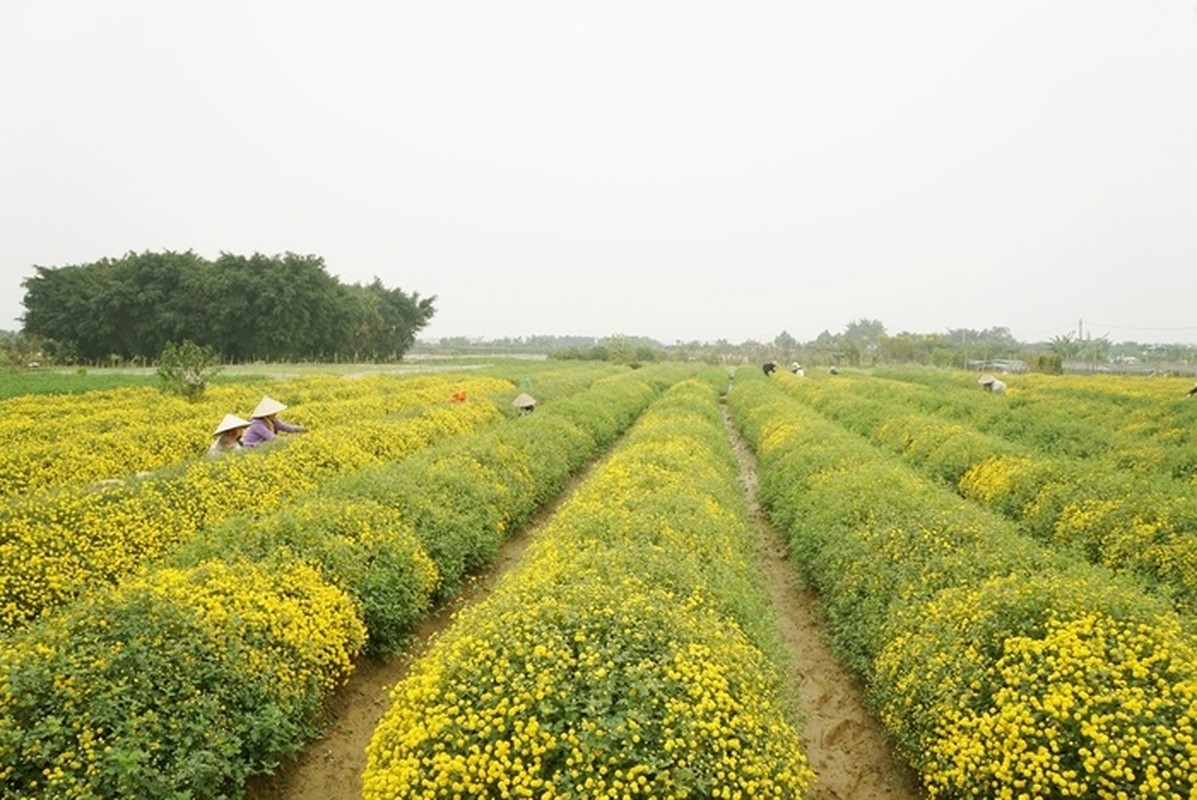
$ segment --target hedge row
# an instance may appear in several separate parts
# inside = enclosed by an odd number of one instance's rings
[[[1040,798],[1192,797],[1197,790],[1197,660],[1192,635],[1163,603],[1105,570],[1035,543],[1007,520],[930,483],[749,371],[740,371],[730,401],[736,420],[760,456],[762,502],[787,536],[794,556],[822,597],[837,648],[866,681],[869,698],[904,755],[920,773],[932,798]]]
[[[707,384],[688,382],[670,389],[540,532],[521,563],[488,599],[464,612],[392,692],[393,705],[378,726],[369,747],[364,786],[366,799],[508,796],[567,797],[802,797],[813,778],[781,694],[778,666],[769,658],[774,633],[760,582],[756,549],[715,395],[726,375],[714,370]]]

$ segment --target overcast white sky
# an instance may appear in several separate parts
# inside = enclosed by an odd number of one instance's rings
[[[438,298],[436,315],[421,337],[627,334],[674,340],[770,340],[784,330],[803,341],[861,318],[880,319],[890,333],[1004,326],[1028,342],[1076,331],[1151,342],[1197,342],[1197,2],[1193,0],[787,0],[783,2],[326,2],[230,0],[0,0],[0,328],[19,329],[23,281],[38,266],[62,266],[150,250],[319,254],[344,283],[372,280]]]

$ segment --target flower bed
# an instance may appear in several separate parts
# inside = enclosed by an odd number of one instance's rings
[[[247,775],[266,771],[313,736],[320,702],[351,673],[352,658],[368,646],[383,653],[395,650],[437,593],[449,593],[466,568],[482,564],[504,535],[575,470],[635,418],[678,371],[649,369],[597,382],[590,390],[549,402],[535,414],[441,442],[419,456],[322,483],[312,497],[259,517],[232,518],[172,554],[169,563],[154,565],[112,587],[102,587],[13,636],[0,647],[0,776],[7,796],[35,798],[170,797],[212,798],[238,796]],[[411,500],[426,497],[489,497],[494,504],[480,513],[464,505],[434,525]],[[450,470],[476,456],[479,465],[509,463],[512,469]],[[484,531],[471,527],[482,518],[490,524]],[[456,537],[452,545],[437,546],[441,537]]]
[[[770,626],[737,474],[714,398],[723,374],[715,372],[708,385],[689,383],[673,388],[632,430],[624,444],[587,480],[540,533],[521,564],[488,599],[463,613],[391,694],[394,704],[377,727],[369,748],[364,785],[366,799],[495,796],[578,797],[802,797],[813,777],[787,713],[776,664],[769,656]]]
[[[865,679],[872,704],[934,798],[1041,798],[1191,797],[1197,789],[1197,652],[1179,617],[1134,584],[1022,535],[1012,523],[924,480],[871,445],[779,391],[773,382],[741,369],[730,398],[733,414],[760,456],[762,501],[787,536],[796,559],[821,595],[838,650]]]

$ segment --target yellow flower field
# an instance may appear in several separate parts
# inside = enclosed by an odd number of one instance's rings
[[[149,388],[131,388],[80,394],[21,396],[0,401],[0,434],[9,444],[0,455],[0,498],[46,489],[118,479],[187,462],[203,455],[211,441],[211,432],[227,412],[247,419],[263,393],[292,405],[282,417],[291,421],[328,427],[384,417],[446,402],[452,392],[463,390],[478,398],[508,389],[509,383],[470,376],[370,376],[351,380],[330,374],[300,379],[272,380],[252,385],[219,385],[208,388],[197,403]]]
[[[743,504],[711,387],[683,383],[647,414],[621,446],[555,515],[521,563],[490,598],[464,612],[392,694],[393,705],[376,730],[368,752],[366,799],[501,796],[570,797],[802,797],[813,778],[780,695],[778,671],[761,648],[768,616],[763,613]]]
[[[1197,504],[1192,491],[1197,479],[1197,404],[1185,396],[1189,383],[1174,378],[1011,375],[1009,396],[991,396],[949,373],[891,370],[887,378],[861,374],[798,380],[783,374],[775,382],[793,397],[890,450],[924,474],[1016,521],[1025,532],[1058,549],[1077,553],[1116,572],[1140,577],[1185,615],[1197,614]]]
[[[935,798],[1191,798],[1197,796],[1197,663],[1192,620],[1178,615],[1137,581],[1085,562],[1074,552],[1049,547],[1021,531],[1012,521],[959,497],[937,480],[930,481],[800,401],[807,391],[784,376],[770,381],[742,369],[730,400],[735,417],[761,458],[761,499],[786,535],[806,576],[819,590],[839,653],[860,673],[884,725]],[[1024,480],[1028,463],[1008,457],[994,459],[971,479],[978,496]],[[835,389],[834,416],[885,424],[886,412],[865,395]]]
[[[689,371],[660,367],[575,383],[567,379],[534,416],[505,418],[505,422],[446,437],[410,456],[319,479],[311,492],[257,515],[231,516],[172,552],[167,560],[148,564],[115,584],[98,586],[0,642],[0,775],[6,796],[29,798],[169,797],[220,798],[241,795],[247,776],[267,771],[316,735],[321,701],[345,679],[362,649],[393,655],[438,592],[448,596],[459,588],[463,570],[484,566],[506,534],[557,492],[569,476],[631,423],[661,389]],[[467,415],[468,402],[441,411]],[[315,431],[276,450],[283,454]]]
[[[0,629],[16,629],[97,584],[111,583],[191,538],[198,531],[235,515],[264,513],[338,475],[406,456],[438,439],[470,431],[504,418],[495,404],[484,399],[452,404],[447,401],[449,387],[464,387],[479,398],[510,390],[510,383],[490,378],[455,378],[422,379],[413,395],[421,404],[395,401],[394,382],[321,378],[296,393],[310,401],[311,407],[297,403],[288,417],[311,428],[309,433],[280,439],[266,447],[217,459],[194,458],[146,478],[103,487],[78,486],[29,494],[13,499],[0,510]],[[397,408],[420,409],[416,415],[394,414]],[[323,387],[331,399],[321,401]]]

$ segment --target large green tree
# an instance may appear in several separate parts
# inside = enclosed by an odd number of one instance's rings
[[[211,262],[191,252],[178,252],[142,253],[80,265],[35,268],[37,273],[24,281],[24,331],[56,342],[60,351],[88,361],[114,357],[152,359],[168,343],[189,340],[212,349],[228,360],[300,360],[358,357],[377,360],[401,358],[433,316],[435,299],[386,288],[377,277],[369,286],[344,285],[328,273],[321,257],[288,253],[276,256],[223,254]]]
[[[372,360],[389,360],[400,356],[415,344],[415,334],[427,324],[434,312],[433,304],[435,297],[421,299],[418,293],[407,294],[397,288],[388,290],[376,277],[372,283],[363,286],[356,284],[348,288],[347,303],[354,309],[356,325],[351,332],[353,350]]]

